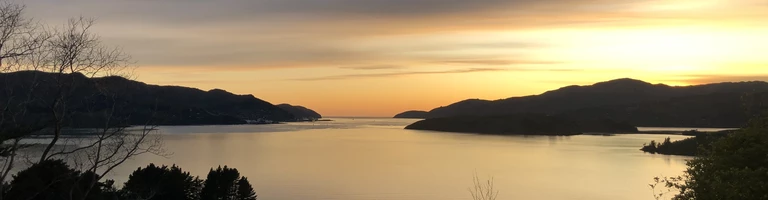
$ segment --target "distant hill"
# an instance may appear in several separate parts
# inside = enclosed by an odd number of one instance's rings
[[[544,115],[538,114],[519,114],[515,115],[495,116],[469,116],[459,117],[437,118],[428,119],[416,122],[406,127],[406,129],[439,131],[446,132],[473,133],[484,134],[507,135],[559,135],[564,136],[573,135],[577,135],[585,133],[633,133],[638,132],[637,128],[630,124],[617,122],[610,120],[595,120],[571,119],[559,116]]]
[[[307,108],[302,106],[298,106],[287,104],[280,104],[276,106],[290,113],[296,118],[297,118],[297,121],[313,121],[322,118],[322,116],[318,113],[313,110]]]
[[[428,118],[429,112],[423,111],[417,111],[413,110],[415,111],[408,111],[395,115],[394,118],[404,118],[419,119],[423,119]]]
[[[619,79],[595,84],[588,86],[570,86],[536,95],[503,99],[494,101],[474,99],[465,100],[446,106],[433,109],[426,114],[426,118],[436,118],[458,116],[485,116],[504,115],[522,113],[561,114],[570,118],[601,118],[625,121],[640,126],[657,126],[666,127],[675,126],[704,127],[738,127],[744,124],[748,118],[749,113],[745,112],[743,99],[746,94],[759,94],[768,92],[768,82],[754,82],[722,83],[692,86],[676,87],[660,84],[652,84],[632,79]]]
[[[18,97],[31,89],[34,82],[36,87],[31,97],[36,101],[24,104],[34,117],[37,112],[47,112],[47,106],[51,104],[57,93],[56,81],[62,81],[69,86],[65,90],[69,94],[67,105],[72,117],[66,125],[77,127],[88,127],[103,121],[103,116],[98,114],[114,108],[115,118],[121,118],[124,124],[189,125],[232,124],[244,124],[248,119],[254,122],[265,123],[285,121],[292,121],[297,118],[289,112],[251,95],[236,95],[223,90],[217,89],[206,91],[188,87],[151,85],[118,77],[89,78],[81,74],[65,74],[57,78],[58,74],[33,71],[17,72],[0,74],[0,82],[5,83],[5,90],[0,91],[0,102],[10,102],[9,97]],[[38,114],[43,118],[46,114]]]

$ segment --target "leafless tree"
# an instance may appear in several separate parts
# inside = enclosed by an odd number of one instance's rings
[[[3,2],[0,5],[0,73],[4,73],[18,71],[28,66],[25,61],[42,48],[44,44],[50,37],[43,26],[23,16],[25,7],[21,5]],[[20,91],[14,91],[17,87],[12,87],[13,83],[3,82],[4,87],[2,89],[0,104],[0,140],[0,157],[3,161],[2,168],[0,172],[0,180],[6,180],[10,173],[16,162],[16,153],[18,150],[28,146],[21,143],[20,140],[24,137],[44,127],[35,125],[18,123],[27,117],[27,110],[19,108],[31,102],[34,90]],[[4,185],[0,185],[1,191]],[[33,85],[26,88],[33,88]]]
[[[94,24],[94,20],[82,17],[69,20],[65,25],[59,28],[49,28],[24,17],[24,6],[3,2],[0,6],[0,75],[5,82],[0,88],[0,143],[0,158],[3,162],[0,169],[0,180],[6,180],[14,166],[19,150],[30,146],[22,141],[45,132],[50,135],[34,163],[39,163],[51,159],[62,159],[72,162],[83,171],[90,171],[96,173],[94,184],[120,165],[129,159],[142,154],[164,154],[159,136],[153,133],[154,127],[149,123],[136,127],[127,127],[130,117],[128,107],[121,90],[112,87],[107,79],[96,77],[115,76],[128,77],[132,63],[130,58],[121,49],[108,47],[102,43],[99,37],[90,31]],[[76,120],[75,115],[85,113],[92,119],[99,119],[97,127],[89,127],[87,135],[78,137],[64,137],[67,125]],[[14,79],[10,74],[27,71],[46,72],[46,77],[39,76],[35,73]],[[92,105],[94,101],[98,101],[100,105]],[[23,83],[16,82],[23,79]]]
[[[80,18],[70,20],[63,31],[56,32],[43,48],[42,55],[36,58],[41,65],[35,66],[39,70],[60,75],[73,74],[82,74],[89,78],[98,76],[118,74],[123,69],[127,68],[129,63],[129,57],[117,48],[110,49],[101,44],[98,37],[89,32],[94,23],[91,19]],[[63,120],[68,119],[71,112],[68,112],[68,101],[71,97],[73,90],[77,89],[79,83],[76,76],[56,76],[56,88],[53,89],[49,108],[53,117],[53,138],[40,157],[40,162],[50,158],[49,153],[61,136]],[[107,92],[112,92],[101,88],[98,93],[85,95],[114,95]]]
[[[489,179],[485,181],[481,181],[477,174],[473,175],[473,180],[474,186],[471,188],[469,190],[473,198],[473,200],[494,200],[496,199],[498,195],[498,191],[495,190],[494,186],[494,182],[492,177]]]

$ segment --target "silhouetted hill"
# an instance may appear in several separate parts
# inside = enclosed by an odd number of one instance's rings
[[[461,101],[447,106],[436,108],[428,112],[426,118],[435,118],[457,116],[490,116],[523,113],[556,114],[563,114],[568,117],[606,118],[626,121],[639,126],[684,126],[707,127],[738,127],[746,122],[747,115],[742,108],[743,103],[740,99],[746,94],[768,92],[768,82],[754,82],[722,83],[692,86],[676,87],[660,84],[652,84],[632,79],[618,79],[610,81],[597,83],[589,86],[570,86],[536,95],[510,98],[492,101],[475,99]]]
[[[305,107],[296,105],[296,106],[288,104],[280,104],[276,106],[290,113],[295,117],[297,118],[297,121],[313,121],[322,118],[322,116],[318,113],[313,110],[309,109]]]
[[[414,110],[412,111],[408,111],[395,115],[394,118],[403,118],[420,119],[426,119],[429,113],[425,111],[418,111]]]
[[[30,93],[33,101],[24,105],[33,113],[29,116],[35,116],[35,112],[48,112],[48,106],[52,104],[57,94],[61,94],[59,85],[65,84],[64,93],[68,95],[67,110],[72,111],[72,117],[66,124],[78,127],[89,126],[100,123],[105,119],[101,114],[105,111],[114,109],[115,117],[113,121],[121,120],[123,124],[192,125],[223,124],[244,124],[248,119],[264,123],[295,120],[294,116],[288,112],[251,95],[236,95],[223,90],[217,89],[206,91],[188,87],[151,85],[118,77],[89,78],[81,74],[67,74],[61,75],[35,71],[23,71],[19,72],[0,74],[0,82],[6,84],[4,90],[0,92],[0,101],[7,102],[10,97],[26,97],[26,92],[34,88],[34,92]],[[44,118],[46,114],[38,114]]]
[[[626,123],[620,123],[610,120],[593,120],[571,119],[558,116],[554,116],[535,114],[520,114],[516,115],[496,116],[474,116],[439,118],[435,118],[419,121],[406,127],[406,129],[439,131],[446,132],[474,133],[485,134],[508,135],[576,135],[586,133],[631,133],[638,132],[636,127]]]

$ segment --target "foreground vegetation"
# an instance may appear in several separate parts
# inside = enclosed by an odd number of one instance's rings
[[[6,190],[2,191],[2,196],[6,199],[47,200],[180,200],[256,200],[256,193],[246,177],[241,177],[237,169],[225,167],[220,167],[210,170],[205,180],[193,176],[176,166],[158,166],[151,164],[145,168],[139,168],[130,175],[128,181],[124,183],[122,189],[117,189],[114,185],[114,181],[110,180],[100,182],[95,179],[96,174],[92,172],[81,172],[73,169],[62,160],[48,160],[34,165],[29,168],[18,173],[11,182],[6,184]]]
[[[707,149],[716,141],[725,137],[730,133],[735,131],[719,131],[721,132],[709,133],[705,133],[697,134],[693,137],[677,141],[671,141],[670,138],[666,138],[663,142],[656,142],[655,140],[643,146],[641,150],[648,153],[670,155],[694,156],[698,155],[701,148]]]
[[[687,163],[688,167],[683,176],[675,177],[656,178],[651,187],[658,192],[657,199],[664,199],[666,193],[676,191],[673,195],[672,199],[688,200],[692,199],[701,200],[733,200],[756,199],[768,199],[768,118],[758,118],[752,120],[746,127],[733,133],[714,140],[710,145],[700,145],[697,157]]]

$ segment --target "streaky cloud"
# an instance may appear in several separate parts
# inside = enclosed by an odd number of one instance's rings
[[[669,80],[671,81],[684,82],[688,84],[694,85],[715,83],[728,82],[738,82],[761,81],[768,81],[768,74],[748,75],[713,75],[686,75],[681,78],[677,80]]]
[[[344,67],[339,67],[342,69],[363,70],[374,70],[393,69],[397,69],[404,68],[403,66],[389,65],[372,65],[370,66],[356,66]]]
[[[470,69],[464,69],[441,71],[424,71],[402,72],[383,73],[365,74],[353,74],[332,76],[316,77],[310,78],[290,79],[297,81],[310,81],[333,80],[344,80],[348,79],[369,78],[392,77],[400,76],[415,75],[440,74],[452,74],[469,73],[478,72],[501,71],[506,71],[506,69],[500,68],[472,68]]]
[[[569,69],[547,68],[540,68],[542,69],[534,68],[471,68],[467,69],[461,69],[438,71],[421,71],[399,72],[381,73],[359,74],[353,74],[330,76],[314,77],[308,78],[288,79],[294,81],[312,81],[335,80],[346,80],[350,79],[371,78],[394,77],[416,75],[446,74],[461,74],[466,73],[487,72],[510,71],[546,71],[559,72],[576,71],[579,69]]]
[[[562,61],[547,61],[525,60],[516,60],[484,59],[477,60],[450,60],[436,61],[436,63],[451,64],[461,64],[484,65],[543,65],[558,64],[562,64],[567,63]]]

